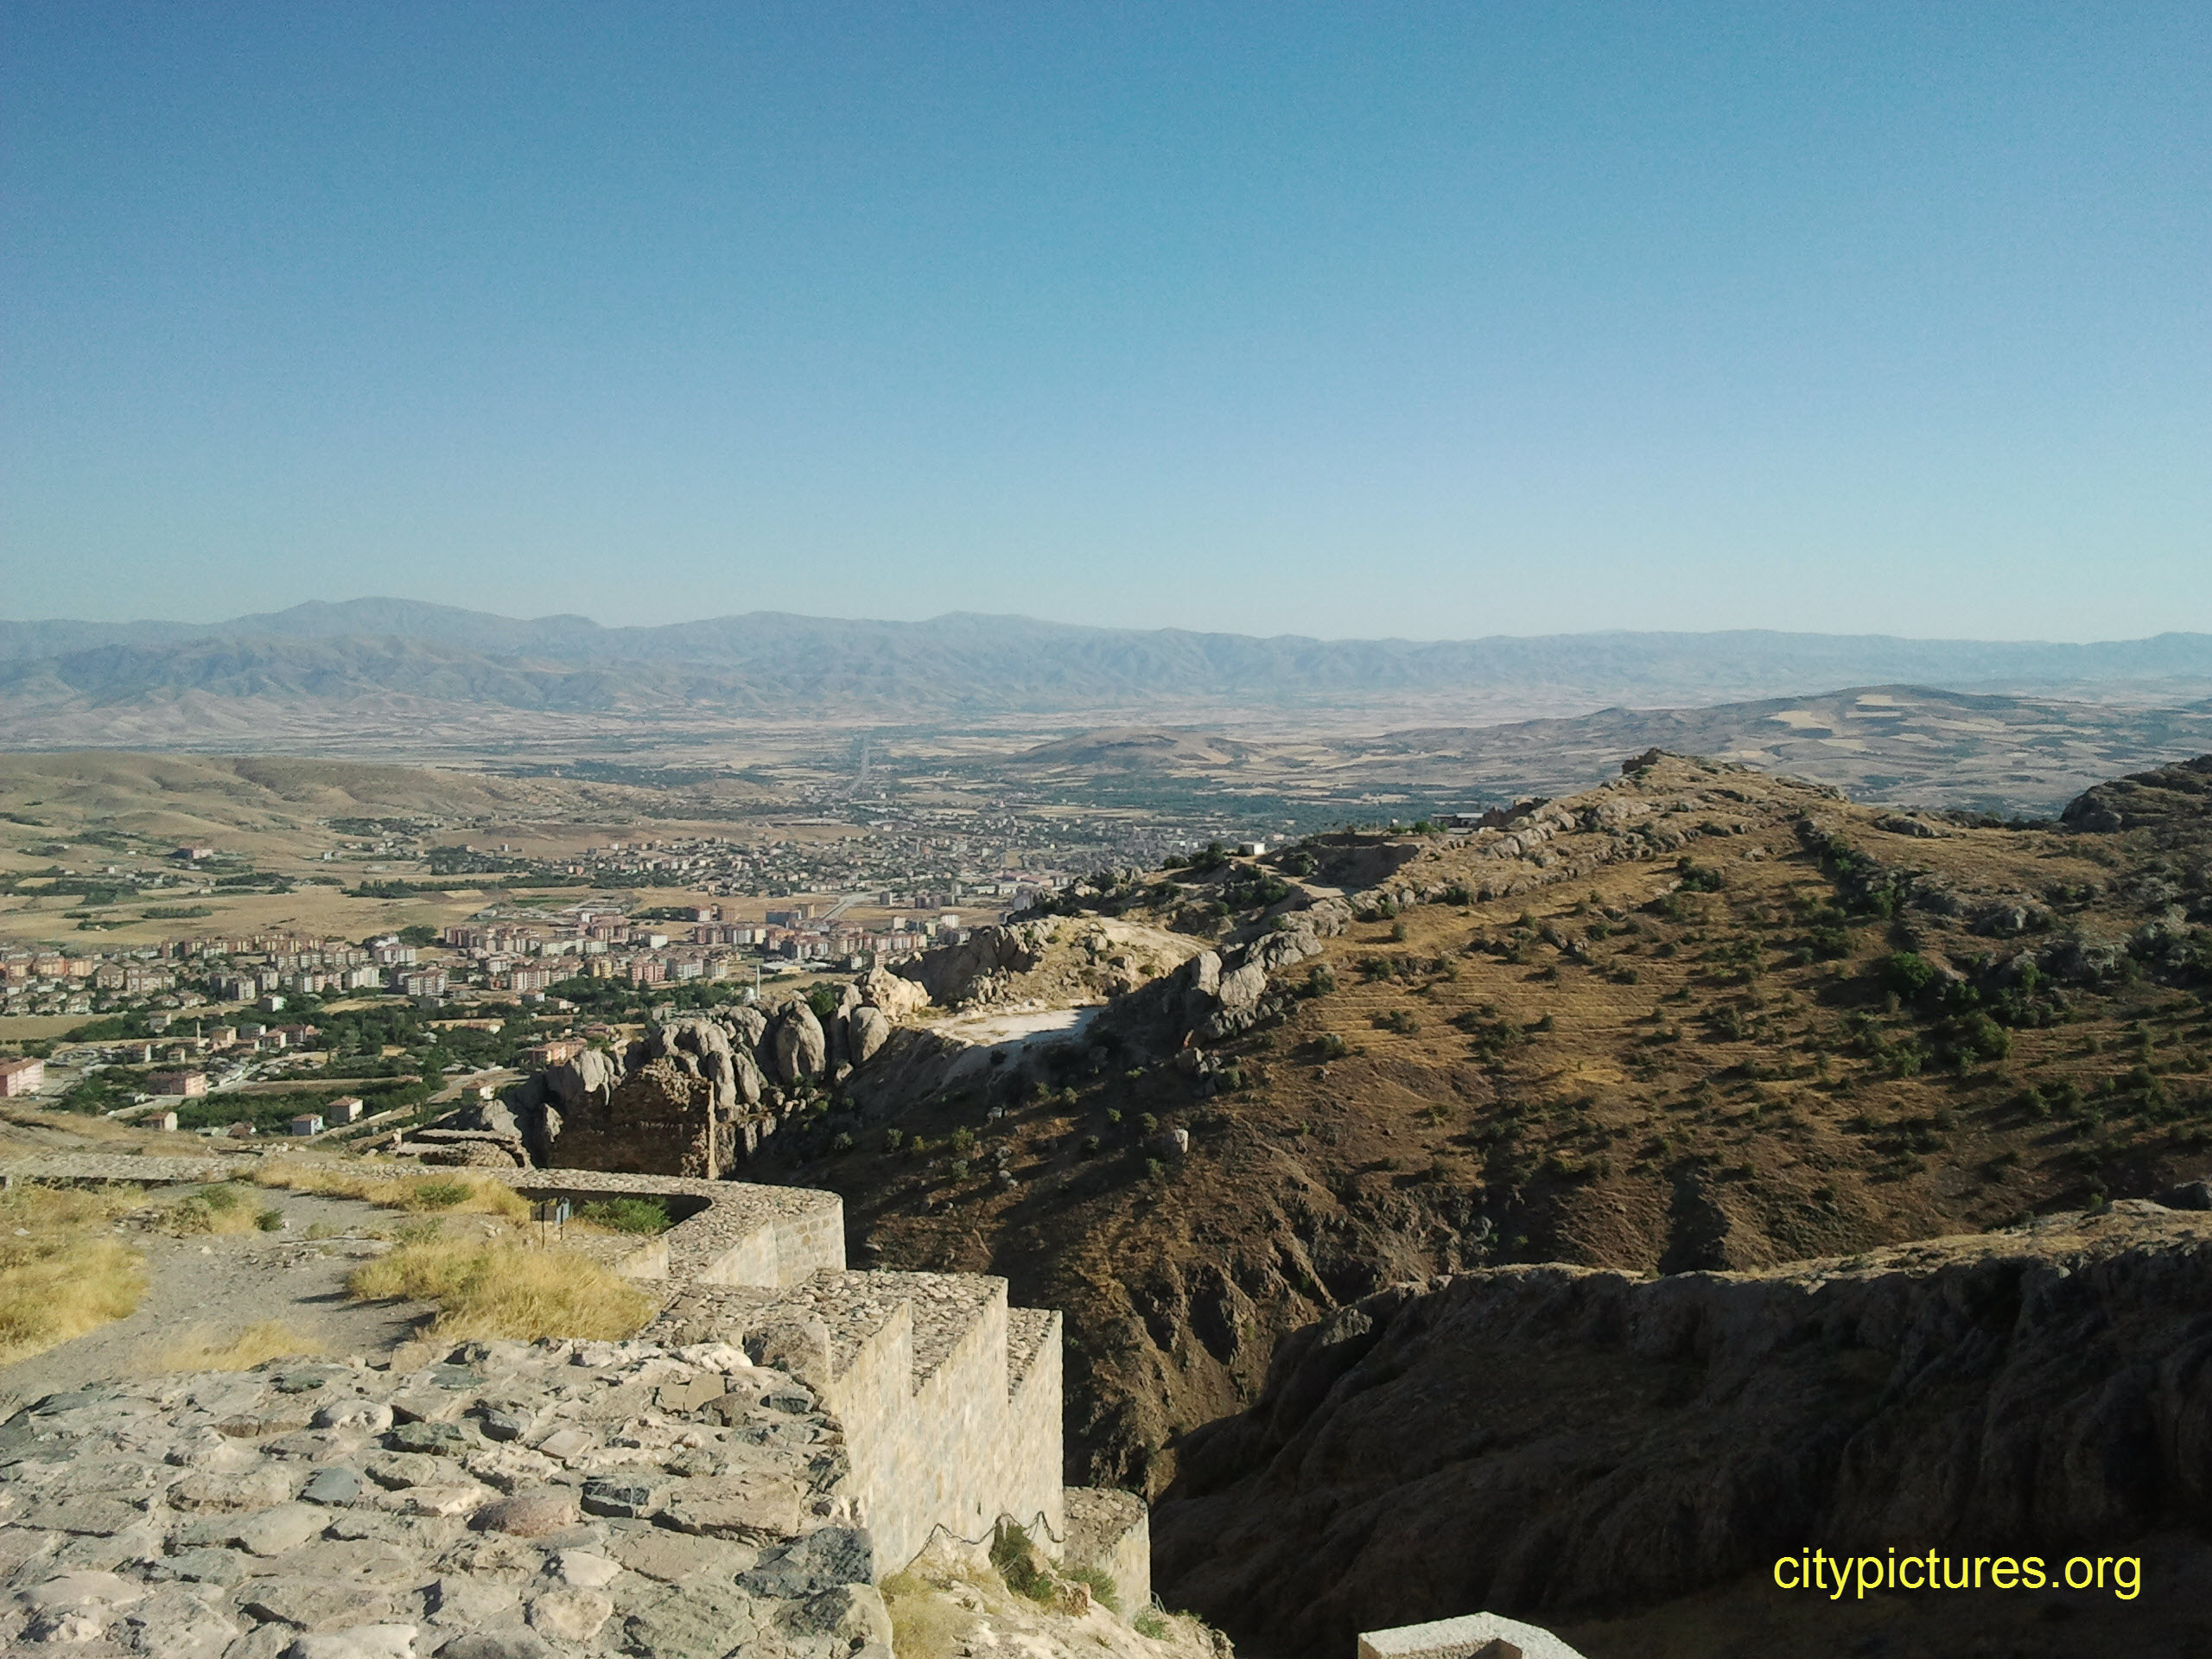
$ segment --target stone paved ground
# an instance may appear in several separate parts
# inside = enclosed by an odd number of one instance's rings
[[[0,1639],[8,1649],[96,1659],[126,1654],[200,1659],[539,1659],[623,1655],[771,1659],[889,1659],[889,1621],[871,1579],[872,1540],[853,1522],[842,1436],[803,1385],[728,1348],[559,1342],[467,1344],[421,1370],[376,1370],[359,1360],[276,1363],[258,1371],[161,1376],[51,1395],[0,1429]]]

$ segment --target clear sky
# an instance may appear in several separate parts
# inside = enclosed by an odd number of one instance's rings
[[[2088,639],[2212,625],[2212,4],[1666,3],[835,5],[21,3],[0,14],[0,614],[200,619],[365,594],[639,623],[767,608],[880,618],[1007,610],[1069,620],[1351,636],[1738,626]]]

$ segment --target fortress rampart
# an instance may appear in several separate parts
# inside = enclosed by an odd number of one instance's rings
[[[805,1382],[843,1433],[855,1519],[872,1533],[878,1579],[909,1562],[939,1529],[969,1541],[983,1541],[1001,1518],[1022,1524],[1047,1554],[1107,1573],[1129,1614],[1149,1603],[1146,1510],[1128,1494],[1063,1489],[1061,1321],[1058,1312],[1009,1306],[1005,1280],[977,1274],[849,1271],[844,1268],[842,1200],[830,1192],[664,1176],[521,1169],[479,1171],[531,1198],[660,1197],[682,1220],[655,1240],[591,1239],[587,1252],[642,1283],[663,1283],[670,1293],[662,1312],[640,1336],[666,1350],[723,1342]],[[162,1185],[225,1180],[249,1164],[249,1155],[169,1159],[78,1154],[16,1165],[10,1180]]]

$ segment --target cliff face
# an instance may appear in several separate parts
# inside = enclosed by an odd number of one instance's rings
[[[1777,1554],[1801,1550],[2067,1554],[2114,1549],[2159,1529],[2212,1525],[2212,1217],[2128,1201],[2100,1214],[2046,1217],[2028,1228],[1750,1273],[1697,1273],[1656,1280],[1560,1265],[1488,1269],[1393,1288],[1347,1306],[1283,1343],[1262,1395],[1249,1410],[1186,1437],[1179,1478],[1154,1514],[1154,1575],[1168,1601],[1205,1613],[1252,1650],[1285,1656],[1344,1653],[1358,1630],[1486,1609],[1550,1621],[1611,1614],[1613,1651],[1636,1651],[1636,1615],[1768,1572]]]

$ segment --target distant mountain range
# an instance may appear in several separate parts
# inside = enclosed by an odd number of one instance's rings
[[[2173,703],[2212,694],[2212,635],[2180,633],[2088,645],[1742,632],[1706,633],[1616,632],[1448,641],[1347,640],[1086,627],[963,613],[909,624],[763,613],[650,627],[606,627],[574,614],[520,620],[397,599],[316,602],[219,623],[0,621],[0,745],[22,748],[92,744],[237,747],[258,734],[300,736],[365,721],[394,737],[489,716],[553,716],[569,722],[817,718],[918,723],[1154,707],[1344,710],[1467,701],[1468,715],[1483,720],[1628,705],[1700,705],[1881,683]]]

